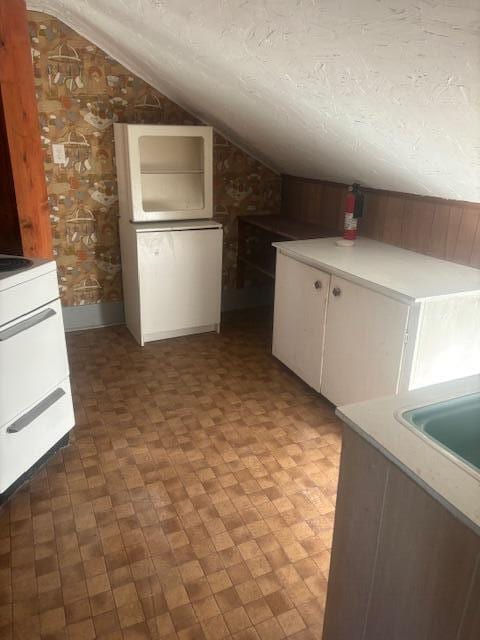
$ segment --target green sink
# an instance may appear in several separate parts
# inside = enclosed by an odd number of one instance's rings
[[[429,438],[476,470],[480,472],[480,392],[403,412],[402,418]]]

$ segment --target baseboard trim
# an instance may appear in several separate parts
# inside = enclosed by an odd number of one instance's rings
[[[260,287],[256,287],[240,289],[225,289],[222,293],[222,311],[228,311],[237,310],[254,307],[264,306],[273,304],[274,296],[274,289],[273,284]]]
[[[154,332],[143,336],[144,343],[177,337],[212,332],[218,332],[220,325],[218,324],[214,324],[210,325],[200,326],[168,331]]]
[[[123,303],[106,302],[108,303],[103,303],[65,307],[62,308],[65,331],[68,332],[103,327],[113,325],[124,324],[125,320]]]
[[[103,303],[65,307],[62,308],[65,331],[70,332],[121,324],[125,323],[124,307],[122,302],[105,302]],[[222,291],[222,302],[221,307],[222,311],[230,311],[273,304],[274,292],[273,285],[241,289],[226,289]]]

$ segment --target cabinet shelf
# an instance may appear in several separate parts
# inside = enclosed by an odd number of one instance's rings
[[[237,256],[239,261],[273,279],[275,276],[275,253],[273,252],[263,253],[257,252],[253,254],[242,255]]]
[[[239,216],[238,223],[237,284],[237,288],[243,288],[245,284],[245,266],[256,270],[274,279],[275,275],[275,252],[271,246],[272,242],[281,239],[293,240],[333,236],[337,235],[337,231],[330,231],[314,223],[305,222],[299,219],[292,218],[282,215],[255,215]],[[252,254],[247,253],[247,241],[248,237],[257,235],[259,229],[268,240],[267,243]]]
[[[141,169],[141,175],[165,175],[163,174],[169,175],[173,174],[178,175],[202,174],[205,172],[202,170],[146,170]]]

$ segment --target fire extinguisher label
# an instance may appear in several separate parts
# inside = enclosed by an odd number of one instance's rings
[[[353,213],[347,213],[345,214],[344,225],[344,229],[347,230],[353,230],[357,229],[357,219],[353,217]]]

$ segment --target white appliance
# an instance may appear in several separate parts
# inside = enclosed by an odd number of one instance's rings
[[[54,450],[68,442],[68,433],[74,425],[74,418],[69,379],[69,372],[55,261],[29,259],[0,255],[0,503],[20,485],[32,469],[38,465]]]
[[[213,220],[213,131],[211,127],[200,126],[138,125],[114,124],[120,216],[120,236],[126,325],[141,346],[146,342],[188,334],[219,330],[220,322],[223,233],[221,225]]]

